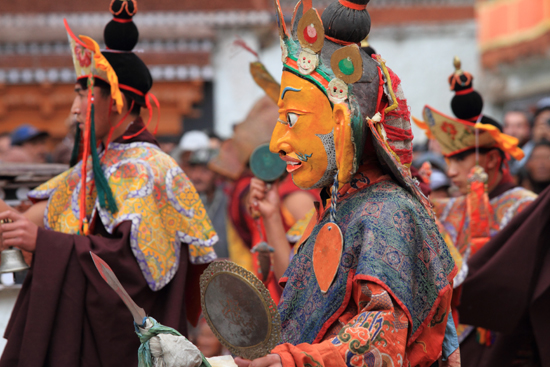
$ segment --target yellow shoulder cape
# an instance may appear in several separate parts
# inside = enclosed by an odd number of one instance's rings
[[[88,180],[87,216],[91,221],[99,218],[108,232],[112,233],[121,222],[130,221],[132,225],[130,245],[144,276],[152,290],[160,290],[171,280],[177,271],[182,243],[188,244],[190,263],[199,264],[208,263],[216,258],[212,246],[217,242],[218,238],[195,189],[175,161],[153,144],[138,142],[129,144],[111,143],[103,160],[103,170],[111,188],[119,210],[115,215],[100,207],[92,179]],[[45,214],[45,228],[69,234],[78,234],[80,178],[82,161],[75,166],[40,186],[28,195],[34,200],[49,200]],[[94,176],[90,169],[88,177]]]

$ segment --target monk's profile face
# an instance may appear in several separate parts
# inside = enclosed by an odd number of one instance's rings
[[[116,113],[116,106],[114,102],[110,97],[110,90],[104,90],[100,87],[96,86],[93,91],[94,111],[94,122],[96,138],[98,141],[103,139],[108,135],[111,125],[109,109],[112,113]],[[71,112],[75,117],[76,121],[83,132],[85,128],[85,123],[88,115],[89,103],[88,89],[84,89],[80,83],[76,83],[74,90],[76,95],[71,108]]]
[[[336,126],[331,105],[326,95],[316,86],[310,82],[286,70],[283,74],[278,105],[279,109],[279,117],[270,142],[270,150],[280,155],[287,163],[287,171],[292,174],[293,181],[300,188],[307,189],[325,187],[331,185],[337,169],[334,141],[334,133]]]

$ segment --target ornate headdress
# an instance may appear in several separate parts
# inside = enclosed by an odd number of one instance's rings
[[[523,158],[524,153],[518,146],[518,139],[501,132],[498,123],[491,118],[482,114],[483,100],[480,94],[473,89],[473,76],[469,73],[462,70],[460,61],[456,56],[454,61],[455,71],[449,78],[450,89],[456,93],[451,102],[451,108],[457,118],[450,117],[429,106],[425,106],[423,113],[424,121],[414,118],[415,123],[424,130],[429,138],[434,138],[440,143],[443,153],[446,157],[477,148],[497,148],[517,159]],[[476,129],[477,131],[477,146],[476,143]]]
[[[77,129],[71,162],[71,166],[75,165],[81,156],[83,161],[82,168],[82,185],[80,201],[80,228],[83,233],[88,233],[88,225],[86,221],[86,184],[88,158],[91,156],[98,197],[101,206],[114,213],[118,210],[110,188],[102,170],[97,150],[97,144],[94,125],[94,106],[93,89],[97,78],[110,86],[110,97],[115,101],[119,114],[124,104],[121,89],[131,100],[131,106],[116,126],[112,126],[108,139],[110,141],[112,133],[116,127],[120,126],[132,110],[134,103],[147,107],[150,115],[149,121],[142,131],[124,138],[129,139],[137,135],[147,128],[152,116],[152,111],[149,96],[159,108],[158,100],[148,92],[152,86],[152,79],[147,67],[140,58],[131,51],[137,43],[139,35],[137,28],[131,18],[137,13],[137,4],[135,0],[113,0],[110,5],[110,10],[114,17],[105,27],[104,36],[107,50],[101,50],[97,42],[86,36],[75,36],[65,19],[64,21],[69,41],[78,82],[88,89],[88,108],[84,132],[77,125]]]
[[[367,135],[367,130],[371,132],[377,156],[382,165],[389,169],[400,183],[419,198],[429,208],[429,204],[411,177],[409,167],[412,160],[412,135],[409,110],[401,89],[399,78],[385,65],[385,61],[378,55],[369,56],[366,52],[360,49],[360,42],[366,38],[370,30],[370,17],[366,9],[369,0],[340,0],[329,5],[320,18],[316,9],[312,8],[311,0],[300,0],[295,8],[290,33],[286,26],[279,0],[275,0],[281,45],[284,70],[309,81],[323,92],[330,101],[332,106],[345,103],[350,112],[351,122],[351,135],[347,139],[352,142],[351,149],[346,149],[346,145],[350,146],[349,142],[335,141],[336,154],[345,155],[345,169],[339,168],[338,179],[341,183],[349,182],[364,158]]]

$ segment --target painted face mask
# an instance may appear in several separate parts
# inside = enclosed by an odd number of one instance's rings
[[[326,95],[314,85],[290,72],[286,71],[283,73],[282,84],[286,86],[281,89],[281,95],[278,103],[279,109],[278,123],[274,130],[271,141],[270,150],[279,152],[282,159],[287,162],[287,171],[291,173],[294,181],[298,186],[305,189],[325,187],[330,185],[337,170],[336,158],[334,146],[334,128],[332,106]]]
[[[287,162],[287,171],[291,173],[294,181],[300,187],[306,189],[327,187],[333,183],[335,174],[340,185],[350,182],[368,154],[374,155],[386,171],[390,171],[400,183],[429,206],[411,178],[409,167],[412,160],[412,136],[408,108],[400,87],[400,79],[385,66],[385,62],[378,54],[371,57],[358,47],[358,43],[366,37],[370,30],[370,18],[366,9],[368,0],[338,1],[328,7],[320,18],[310,1],[300,1],[296,6],[291,29],[287,31],[279,1],[275,0],[283,55],[283,74],[278,104],[279,115],[269,148]],[[363,151],[368,139],[372,139],[374,150],[370,152]],[[347,20],[354,18],[362,22],[359,26]],[[334,24],[347,24],[340,28]]]

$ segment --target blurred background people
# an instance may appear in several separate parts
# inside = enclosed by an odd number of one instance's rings
[[[450,197],[449,190],[451,186],[451,181],[443,171],[437,169],[433,169],[430,179],[430,186],[431,190],[430,199],[442,199]]]
[[[288,265],[292,242],[286,240],[283,235],[282,247],[278,248],[279,241],[272,242],[266,232],[266,226],[265,219],[253,217],[249,212],[248,198],[252,187],[253,175],[249,166],[249,160],[252,153],[257,147],[269,141],[278,117],[278,107],[273,100],[266,96],[256,102],[244,121],[235,126],[233,137],[223,142],[219,154],[210,161],[209,167],[233,183],[229,199],[228,218],[228,237],[230,256],[232,261],[250,270],[262,280],[267,287],[274,301],[278,303],[282,288],[278,284],[277,275],[272,271],[279,256],[283,255],[284,261],[279,263]],[[303,218],[313,207],[313,200],[317,194],[299,189],[292,181],[291,176],[287,175],[271,186],[270,194],[276,196],[276,200],[270,202],[275,205],[276,216],[279,220],[277,226],[283,234],[287,232]],[[270,246],[275,248],[274,262],[269,263],[266,259],[257,252],[252,253],[251,249],[256,245],[266,240]]]
[[[11,147],[4,155],[2,160],[5,162],[30,163],[46,163],[52,157],[49,157],[49,148],[48,144],[49,134],[45,131],[38,130],[37,128],[29,124],[25,124],[20,126],[11,133]]]
[[[218,258],[229,258],[229,253],[227,239],[227,233],[226,226],[228,206],[228,197],[224,191],[224,186],[220,176],[215,172],[208,168],[208,163],[218,154],[218,150],[207,148],[201,148],[191,153],[186,167],[185,172],[195,187],[210,219],[219,237],[219,241],[214,245],[214,249]]]
[[[4,160],[3,159],[3,156],[8,152],[11,146],[11,137],[9,133],[8,132],[4,132],[0,134],[0,161]]]
[[[451,187],[455,189],[452,192],[456,192],[457,188],[453,186],[446,173],[447,169],[447,163],[441,152],[440,144],[434,139],[429,139],[425,146],[430,147],[435,147],[438,152],[430,150],[420,153],[414,158],[411,168],[414,167],[419,170],[420,175],[424,177],[427,176],[423,169],[423,165],[426,161],[430,164],[431,170],[427,181],[429,182],[430,194],[429,196],[431,200],[447,198],[455,195],[451,195]]]
[[[536,109],[533,120],[532,140],[536,143],[542,140],[550,141],[550,97],[546,97],[538,101],[536,105]]]
[[[202,131],[194,130],[184,133],[182,136],[177,147],[173,149],[171,155],[186,173],[189,166],[189,160],[192,154],[196,151],[202,149],[208,149],[210,145],[210,139],[207,134]]]
[[[531,136],[532,128],[530,119],[528,114],[526,111],[518,110],[510,110],[504,114],[504,120],[503,132],[518,139],[519,143],[518,146],[524,151],[525,155],[523,159],[518,161],[512,158],[509,163],[510,171],[512,175],[517,175],[526,162],[533,148],[534,144],[531,140]]]
[[[57,145],[52,153],[52,162],[55,163],[69,164],[71,159],[74,145],[75,142],[76,126],[77,123],[75,115],[72,114],[66,118],[65,122],[65,126],[67,129],[67,133],[60,143]]]
[[[524,147],[527,142],[531,139],[531,126],[527,112],[519,110],[511,110],[506,113],[504,117],[504,121],[503,132],[508,135],[512,136],[518,139],[520,147]]]
[[[542,139],[540,142],[536,143],[528,160],[525,168],[526,176],[522,183],[524,187],[529,189],[538,194],[542,192],[547,187],[550,185],[550,142]]]
[[[215,132],[211,131],[207,131],[204,133],[206,133],[209,139],[209,148],[211,149],[218,150],[221,148],[222,140]]]
[[[177,137],[171,136],[161,136],[156,138],[162,151],[169,155],[171,155],[172,151],[176,148],[178,144],[178,140]]]

